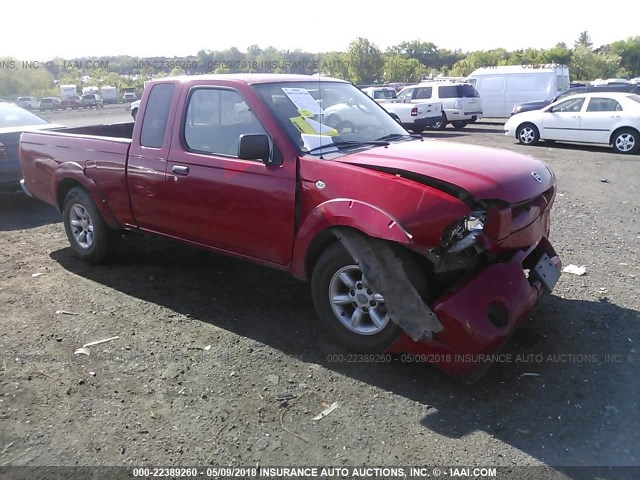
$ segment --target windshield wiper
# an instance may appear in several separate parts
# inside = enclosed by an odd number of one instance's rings
[[[376,140],[381,141],[389,141],[398,140],[403,138],[407,138],[422,139],[422,135],[418,134],[394,134],[396,133],[392,134],[386,135]]]
[[[339,149],[356,148],[366,146],[386,146],[390,145],[390,142],[385,140],[358,141],[357,141],[341,141],[327,144],[310,149],[305,153],[312,153],[317,151],[329,149],[335,147]]]

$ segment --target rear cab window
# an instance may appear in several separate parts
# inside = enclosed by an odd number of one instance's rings
[[[169,83],[155,85],[150,92],[145,109],[140,140],[140,144],[145,147],[158,148],[163,148],[167,128],[169,113],[173,97],[175,84]]]

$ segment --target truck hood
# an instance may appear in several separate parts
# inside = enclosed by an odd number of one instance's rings
[[[339,158],[335,161],[400,175],[434,187],[465,200],[500,200],[513,204],[528,200],[541,194],[551,187],[555,181],[554,176],[544,163],[532,157],[504,150],[427,139],[423,141],[411,141],[394,143],[386,147],[378,147]]]

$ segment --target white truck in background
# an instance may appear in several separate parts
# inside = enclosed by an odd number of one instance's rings
[[[69,100],[70,97],[78,96],[77,87],[78,86],[74,85],[69,84],[67,85],[60,85],[60,96],[62,100]]]
[[[396,90],[392,87],[366,87],[361,90],[375,100],[393,117],[406,128],[416,133],[421,133],[428,128],[432,128],[437,124],[442,122],[443,107],[441,102],[407,102],[397,99]]]
[[[100,90],[101,95],[104,103],[113,104],[117,103],[118,97],[117,98],[118,93],[116,87],[108,86],[103,86]]]

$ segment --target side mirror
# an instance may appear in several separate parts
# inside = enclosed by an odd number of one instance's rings
[[[274,166],[280,166],[282,163],[282,159],[273,159],[271,155],[268,135],[263,134],[243,134],[239,136],[238,151],[238,158],[248,160],[261,160],[265,165]]]

